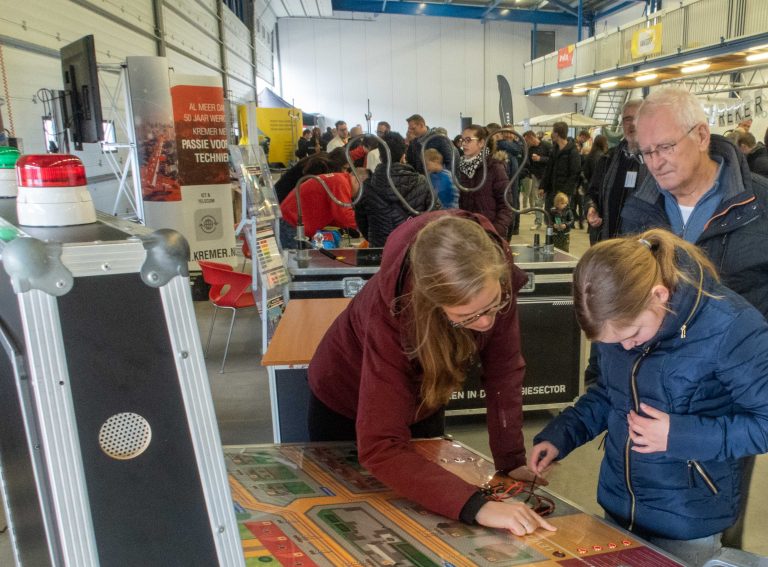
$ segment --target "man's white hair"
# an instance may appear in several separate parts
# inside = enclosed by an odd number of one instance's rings
[[[668,87],[652,91],[645,99],[639,108],[636,117],[636,122],[641,121],[643,116],[654,113],[661,108],[669,108],[678,124],[684,130],[688,130],[701,123],[708,123],[707,116],[701,101],[688,91],[673,87]]]

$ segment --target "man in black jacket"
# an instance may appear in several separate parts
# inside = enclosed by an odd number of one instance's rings
[[[753,134],[747,132],[740,135],[737,141],[737,144],[742,153],[746,156],[749,168],[752,172],[760,175],[764,177],[768,177],[768,150],[761,142],[757,142]]]
[[[390,132],[381,137],[389,148],[392,161],[390,172],[390,177],[400,197],[393,190],[387,178],[387,170],[388,166],[386,152],[381,152],[382,163],[378,165],[372,176],[364,181],[362,197],[354,207],[357,227],[372,247],[383,247],[389,234],[404,221],[420,212],[428,210],[432,206],[439,209],[439,203],[430,190],[424,176],[416,172],[413,167],[402,162],[405,151],[405,143],[401,135],[396,132]],[[407,202],[408,206],[403,205],[400,196]]]
[[[406,162],[410,165],[419,173],[423,175],[425,170],[421,155],[423,143],[426,138],[435,133],[435,130],[427,127],[425,120],[420,114],[414,114],[406,119],[408,126],[408,134],[410,141],[407,148],[406,158]],[[443,161],[446,168],[451,170],[454,157],[454,152],[452,144],[450,140],[443,136],[435,136],[428,141],[427,148],[433,148],[439,151],[443,157]]]
[[[647,169],[637,154],[636,128],[634,122],[637,111],[642,103],[642,99],[634,99],[626,102],[622,110],[622,125],[624,137],[618,146],[611,149],[598,163],[592,176],[585,200],[586,219],[590,227],[590,243],[616,237],[620,232],[621,211],[628,196],[642,184],[648,174]]]
[[[539,187],[547,167],[552,151],[551,145],[540,140],[532,130],[524,132],[523,137],[528,147],[529,156],[522,177],[521,187],[522,207],[544,207],[543,199],[539,195]],[[543,216],[540,212],[535,212],[535,223],[530,230],[535,230],[541,227]]]
[[[552,138],[554,149],[538,191],[544,192],[546,211],[552,210],[555,193],[561,192],[567,195],[571,201],[577,189],[581,171],[581,158],[575,142],[567,138],[568,126],[566,122],[557,122],[553,125]]]

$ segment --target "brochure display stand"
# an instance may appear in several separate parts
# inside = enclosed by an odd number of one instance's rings
[[[266,157],[261,147],[256,145],[230,145],[230,156],[241,185],[242,195],[242,209],[241,220],[236,230],[236,235],[242,234],[251,250],[253,263],[253,289],[262,324],[262,353],[266,352],[267,347],[285,308],[284,289],[289,280],[277,242],[277,220],[280,216],[279,203],[274,190]]]

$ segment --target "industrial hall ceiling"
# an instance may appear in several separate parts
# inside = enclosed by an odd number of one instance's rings
[[[451,17],[486,20],[504,20],[546,24],[577,25],[580,11],[583,25],[587,26],[592,22],[629,7],[647,4],[646,0],[430,0],[424,1],[398,0],[270,0],[270,6],[278,17],[330,17],[333,10],[342,11],[394,14],[421,16]]]

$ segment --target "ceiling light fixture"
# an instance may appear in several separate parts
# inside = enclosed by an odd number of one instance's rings
[[[707,70],[711,65],[710,63],[699,63],[701,64],[692,65],[682,68],[681,71],[682,73],[687,74],[694,73]]]
[[[424,2],[422,2],[419,4],[419,8],[422,9],[426,8],[426,3]]]
[[[634,79],[638,82],[648,82],[653,80],[657,78],[659,76],[655,73],[648,73],[650,74],[646,74],[638,76]]]
[[[768,59],[768,52],[765,52],[761,53],[757,53],[747,56],[746,59],[749,62],[763,61]]]
[[[562,96],[563,93],[559,91],[554,91],[550,93],[550,97],[558,97]]]
[[[586,87],[574,87],[572,90],[573,93],[576,94],[587,92],[589,89]]]
[[[618,81],[612,80],[614,81],[607,81],[600,84],[599,87],[602,89],[607,89],[612,88],[618,85]]]

